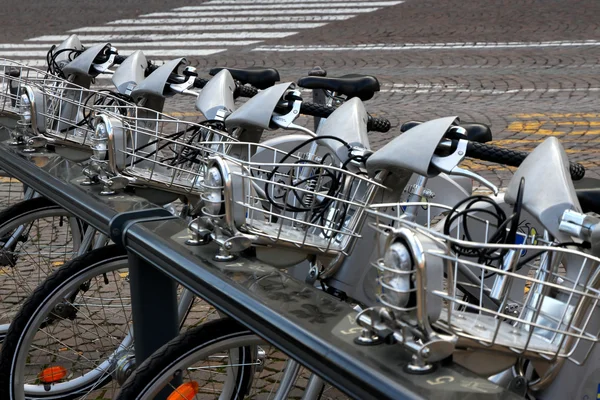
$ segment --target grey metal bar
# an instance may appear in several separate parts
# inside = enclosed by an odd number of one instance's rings
[[[353,340],[361,330],[352,322],[356,313],[350,306],[273,268],[254,259],[241,258],[224,264],[212,260],[217,248],[211,245],[196,247],[186,246],[187,228],[183,221],[170,220],[163,222],[142,222],[131,226],[125,234],[127,248],[170,276],[224,313],[229,315],[335,386],[354,398],[371,399],[516,399],[511,393],[456,366],[439,368],[431,374],[421,376],[406,374],[402,368],[410,361],[410,355],[399,346],[382,345],[365,348],[355,344]]]
[[[128,254],[129,278],[131,288],[133,321],[135,342],[135,352],[137,361],[145,359],[165,343],[178,335],[179,331],[179,324],[177,310],[177,285],[173,280],[169,279],[159,270],[150,265],[143,259],[133,254]],[[140,335],[144,332],[152,332],[152,334]]]
[[[293,385],[298,377],[301,365],[291,358],[286,361],[282,379],[281,378],[280,384],[278,389],[273,400],[286,400],[288,397],[290,392],[293,388]]]
[[[28,186],[34,188],[36,192],[55,202],[77,217],[85,221],[101,232],[110,237],[111,233],[109,228],[111,220],[117,216],[134,211],[140,215],[149,216],[142,211],[159,210],[166,214],[166,211],[142,198],[131,195],[101,196],[102,185],[83,186],[79,183],[85,180],[82,175],[83,168],[76,163],[61,158],[53,154],[38,154],[38,159],[45,157],[52,159],[41,169],[30,160],[31,154],[23,155],[18,147],[11,146],[5,143],[0,143],[0,169],[4,170],[11,176],[16,178]]]
[[[317,374],[312,374],[308,382],[307,387],[303,396],[302,400],[319,399],[322,392],[324,388],[324,383],[321,378],[316,375]]]
[[[178,335],[179,331],[177,292],[177,285],[174,280],[169,279],[159,270],[151,266],[143,259],[133,254],[128,253],[130,287],[132,302],[133,329],[135,341],[135,356],[137,365],[150,356],[164,344]],[[167,398],[172,389],[170,387],[157,396],[158,400]],[[181,382],[174,382],[176,388]]]
[[[230,315],[324,379],[353,397],[368,399],[513,399],[517,397],[490,382],[456,366],[440,366],[435,372],[421,376],[408,374],[402,370],[411,358],[400,346],[384,345],[361,347],[352,340],[361,332],[352,320],[357,313],[346,303],[341,302],[323,292],[254,259],[240,258],[232,263],[217,263],[212,258],[217,251],[215,246],[188,247],[184,244],[187,237],[187,226],[183,220],[146,221],[127,225],[124,243],[131,255],[132,302],[134,308],[135,334],[137,359],[140,363],[150,352],[176,333],[172,328],[177,326],[177,308],[173,298],[174,283],[164,278],[164,274],[173,278],[224,313]],[[0,168],[54,201],[106,234],[111,219],[123,212],[157,207],[134,196],[99,197],[93,188],[79,187],[76,177],[82,169],[63,160],[43,171],[8,146],[0,143]],[[157,329],[164,329],[158,336]]]
[[[78,187],[72,183],[58,178],[73,177],[81,175],[82,168],[76,164],[67,161],[48,171],[44,171],[19,153],[19,149],[4,143],[0,143],[0,168],[11,176],[16,178],[42,195],[57,203],[76,216],[82,219],[102,232],[108,234],[108,223],[117,213],[113,208],[84,192],[83,187]]]

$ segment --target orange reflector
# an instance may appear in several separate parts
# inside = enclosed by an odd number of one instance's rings
[[[61,380],[65,378],[67,374],[67,370],[61,366],[55,366],[44,369],[39,375],[39,378],[42,383],[53,383]]]
[[[192,381],[183,384],[179,386],[168,396],[167,400],[193,400],[196,394],[198,393],[199,387],[198,382]]]

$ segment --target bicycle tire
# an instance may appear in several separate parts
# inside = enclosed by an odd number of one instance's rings
[[[300,398],[308,381],[307,376],[299,373],[297,368],[294,377],[283,387],[278,375],[277,369],[288,364],[278,357],[279,351],[269,352],[267,357],[274,360],[272,365],[260,361],[254,348],[265,345],[265,341],[250,330],[229,318],[225,317],[193,328],[168,342],[137,367],[121,388],[114,400],[146,400],[153,399],[157,393],[165,397],[175,393],[175,384],[168,384],[171,380],[182,376],[181,370],[197,362],[209,359],[211,355],[217,354],[216,359],[222,359],[217,355],[227,349],[237,349],[237,357],[233,366],[242,367],[234,374],[228,372],[223,392],[211,391],[215,398],[223,399],[260,398],[276,398],[280,396]],[[316,399],[326,398],[330,399],[349,398],[334,389],[334,396],[324,395],[326,390],[324,385]],[[198,384],[201,391],[196,398],[207,398],[207,386]],[[242,358],[241,354],[250,354],[253,358],[246,364],[238,362]],[[210,370],[210,366],[203,366],[194,370]],[[261,365],[260,369],[253,369],[256,364]],[[211,383],[213,379],[208,379],[206,383]],[[256,388],[252,387],[257,382]],[[310,374],[308,370],[303,371]]]
[[[115,400],[128,400],[153,398],[154,394],[148,393],[160,378],[174,366],[184,362],[187,358],[194,357],[201,351],[207,354],[211,354],[212,349],[221,349],[223,341],[239,339],[261,340],[249,330],[229,318],[222,318],[215,321],[211,321],[193,328],[173,339],[154,353],[140,365],[136,369],[122,387]],[[219,399],[241,399],[246,395],[252,374],[248,366],[244,366],[234,378],[233,385],[229,385],[230,392]],[[244,348],[240,348],[243,357],[247,357],[251,350]]]
[[[104,387],[112,378],[110,374],[101,375],[101,379],[81,379],[82,385],[73,384],[68,391],[61,389],[53,390],[59,386],[49,386],[47,390],[40,384],[33,385],[28,389],[19,382],[25,382],[24,365],[28,358],[28,349],[38,328],[47,322],[48,316],[53,313],[54,307],[53,303],[57,303],[57,299],[64,299],[66,294],[79,290],[81,284],[92,277],[100,276],[112,268],[116,271],[127,266],[127,256],[125,250],[114,245],[110,245],[100,249],[94,250],[74,259],[57,270],[44,281],[27,300],[13,321],[7,333],[0,355],[0,399],[54,399],[58,400],[73,399],[89,395],[90,390]]]

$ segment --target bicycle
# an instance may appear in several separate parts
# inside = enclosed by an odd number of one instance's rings
[[[182,126],[180,121],[172,121],[176,124],[176,129],[171,129],[176,131],[177,132],[181,131],[188,132],[192,132],[192,130],[187,128],[192,127],[195,125],[191,124],[185,125],[185,129],[181,129]],[[72,286],[67,290],[71,293],[77,292],[76,285]],[[51,312],[51,310],[45,307],[39,308],[36,306],[35,308],[39,310],[46,310],[43,312]],[[168,120],[167,120],[163,118],[161,120],[163,124],[162,127],[164,127],[169,124],[167,124]],[[35,392],[32,387],[32,390],[28,390],[28,393],[32,393]],[[149,143],[153,142],[151,141],[153,140],[147,140],[144,142]],[[139,152],[136,154],[140,155],[144,154],[143,152]],[[174,182],[172,181],[174,180],[170,179],[166,181],[169,182]],[[149,178],[148,177],[148,175],[144,176],[141,177]],[[60,388],[57,388],[57,391],[60,392]],[[65,274],[70,277],[70,272],[69,274]],[[136,132],[140,132],[139,128]],[[63,393],[62,392],[61,396],[65,394]],[[169,131],[168,127],[166,131]],[[100,368],[101,366],[102,365],[98,366]],[[132,166],[134,165],[136,164],[132,164]],[[222,136],[222,133],[218,133],[221,134]],[[66,267],[63,268],[67,268],[67,265]],[[106,360],[106,358],[103,359]],[[123,266],[122,264],[121,267]],[[63,385],[66,386],[68,385]]]
[[[137,108],[132,109],[136,111],[130,111],[133,113],[139,113],[135,115],[145,114],[143,115],[148,115],[148,113],[154,113],[154,115],[160,115],[155,112],[156,111],[150,110],[144,110],[139,107],[135,107]],[[159,117],[161,118],[157,118],[155,122],[159,120],[161,124],[166,124],[168,125],[169,118],[163,115]],[[96,152],[100,156],[95,158],[99,160],[103,158],[102,157],[100,153],[104,151],[103,149],[99,148],[95,148]],[[88,136],[84,135],[80,135],[80,138],[82,138],[81,142],[85,142],[85,140]],[[163,67],[168,71],[169,68],[173,68],[171,67],[173,66],[167,65]],[[220,73],[222,76],[226,76],[227,72],[228,71],[224,71]],[[74,106],[79,103],[80,104],[79,102],[74,102],[73,104]],[[164,86],[164,84],[161,84],[161,91]],[[124,108],[123,106],[119,105],[119,108]],[[214,80],[214,82],[219,82],[219,80]],[[143,88],[144,90],[148,90],[147,88]],[[43,115],[41,116],[47,117],[47,115]],[[77,112],[76,114],[82,114],[78,112]],[[83,97],[81,96],[74,96],[77,97]],[[145,121],[148,122],[148,120]],[[96,140],[98,139],[93,139]]]
[[[357,185],[362,182],[363,183],[370,182],[372,181],[368,178],[349,171],[345,171],[333,166],[319,164],[316,168],[340,174],[343,174],[344,177],[347,177],[349,182],[355,181]],[[342,197],[343,198],[335,198],[333,202],[337,202],[343,204],[351,204],[348,208],[350,210],[356,210],[355,215],[357,221],[359,221],[359,217],[364,217],[364,209],[366,205],[365,203],[361,203],[354,199],[351,201]],[[28,352],[28,348],[29,344],[25,344],[21,343],[19,349],[14,349],[14,355],[12,350],[8,352],[13,355],[15,360],[22,359],[22,360],[27,359],[24,354]],[[317,228],[327,232],[340,232],[343,230],[339,227],[332,226],[333,222],[328,225],[326,221]],[[264,152],[266,148],[263,144],[249,143],[245,143],[233,142],[233,144],[229,143],[227,144],[231,146],[250,147],[254,146],[263,149]],[[446,125],[442,129],[438,127],[440,131],[436,133],[442,137],[447,134],[448,131],[454,122],[454,119],[450,119],[452,120],[446,121]],[[239,159],[234,158],[233,156],[229,156],[226,162],[241,165],[250,165],[249,162],[245,162]],[[278,163],[278,165],[288,167],[292,170],[297,171],[303,167],[297,164],[293,164],[290,166],[283,163]],[[347,230],[341,233],[352,239],[356,239],[356,235]],[[38,322],[44,320],[47,316],[42,313],[35,317]],[[398,165],[399,162],[395,156],[393,160],[388,162],[393,163],[389,168],[394,170],[393,165]],[[320,196],[323,198],[327,196],[319,192],[317,187],[316,193],[315,191],[311,192],[314,196]],[[287,186],[291,192],[303,190],[295,186]],[[38,303],[35,307],[36,310],[45,309],[47,314],[49,312],[47,307],[41,307]],[[282,153],[281,151],[270,149],[273,153],[279,154],[284,157],[288,153]],[[37,327],[35,326],[27,328],[33,332],[25,336],[33,335],[36,329],[40,326]],[[71,293],[76,288],[74,287],[61,289]],[[411,133],[414,137],[420,137],[421,133],[415,131]],[[376,156],[378,152],[374,152],[376,153],[366,160],[377,160]],[[243,177],[249,179],[254,179],[254,175],[253,177],[252,174],[248,174]],[[331,246],[330,250],[340,251],[344,251],[346,248],[336,249]],[[306,224],[306,221],[302,220],[296,220],[295,223],[302,224]],[[22,333],[13,332],[12,335],[21,337]],[[433,151],[434,151],[436,146],[431,150],[432,152],[429,156],[431,159],[434,156]],[[339,108],[336,112],[341,113],[345,112],[343,108]],[[254,153],[252,150],[248,150],[240,149],[243,150],[248,154]],[[210,182],[208,182],[209,186],[210,186],[214,189],[219,189],[219,187],[210,185]],[[347,103],[349,108],[355,109],[351,103]],[[424,124],[421,129],[426,129],[431,128]],[[7,360],[1,364],[6,367],[3,368],[9,368],[5,365],[7,365]],[[313,245],[312,249],[319,250],[318,246]],[[33,316],[29,315],[25,317],[22,317],[28,320]],[[281,213],[276,214],[281,217],[282,221],[284,215]],[[411,135],[407,135],[404,140],[409,139]],[[52,304],[53,301],[47,300],[48,304]],[[299,212],[308,213],[307,210],[299,211]],[[280,236],[281,240],[287,239],[283,236]],[[380,184],[378,184],[373,187],[380,187]],[[348,187],[353,187],[350,182]],[[219,203],[219,207],[221,203],[218,201],[214,203]],[[17,373],[19,376],[23,371]],[[348,245],[349,241],[346,241],[346,245]],[[314,251],[309,249],[305,251]],[[3,352],[4,356],[2,357],[6,357],[5,353]],[[253,170],[257,170],[255,166]],[[406,177],[410,177],[409,173]],[[454,131],[451,128],[450,131]],[[348,214],[352,214],[350,211]],[[271,244],[275,244],[272,241]],[[325,246],[320,248],[326,248]],[[436,125],[440,122],[438,121]],[[398,146],[398,143],[395,144]],[[259,179],[258,177],[255,179]]]
[[[102,151],[93,147],[92,130],[89,124],[92,113],[101,106],[106,112],[110,109],[117,113],[135,107],[119,97],[78,86],[72,82],[8,61],[5,68],[14,73],[10,75],[4,74],[8,88],[13,88],[2,97],[5,113],[11,112],[21,122],[21,127],[33,126],[38,132],[38,136],[22,136],[23,130],[19,131],[18,144],[26,143],[23,151],[27,154],[30,150],[46,161],[46,168],[72,168],[69,164],[56,157],[57,153],[77,162],[84,162],[94,156],[94,152]],[[6,209],[0,215],[0,235],[2,246],[3,287],[0,323],[0,338],[4,337],[10,321],[22,303],[45,278],[51,272],[88,248],[101,246],[107,239],[99,237],[94,244],[94,230],[89,230],[86,224],[45,198],[34,198],[31,190],[25,200]],[[124,63],[114,76],[130,76],[130,65]],[[96,57],[88,57],[88,65],[80,68],[85,71],[91,68]],[[105,46],[92,49],[92,53],[104,52],[109,48]],[[44,152],[40,150],[50,145],[57,152]],[[133,60],[137,66],[142,53],[137,53]],[[74,79],[79,75],[71,70],[69,77]]]
[[[431,204],[427,205],[427,215],[433,215],[432,208],[443,208],[446,215],[431,218],[430,223],[424,226],[407,217],[407,210],[424,203],[389,203],[368,205],[366,212],[374,217],[371,224],[377,234],[377,255],[371,263],[378,275],[378,304],[357,314],[357,322],[365,329],[356,342],[363,345],[401,346],[414,356],[412,362],[401,363],[407,373],[424,374],[433,369],[435,364],[454,356],[453,361],[509,387],[521,389],[521,395],[538,393],[546,398],[566,398],[570,393],[589,394],[597,389],[591,384],[598,349],[594,347],[600,336],[595,309],[600,299],[596,241],[591,242],[600,220],[581,214],[573,186],[565,173],[569,169],[566,155],[555,138],[551,138],[537,148],[518,170],[508,187],[507,195],[515,211],[503,226],[493,215],[488,221],[489,235],[469,236],[463,240],[464,231],[457,232],[454,226],[482,222],[482,210]],[[123,386],[117,399],[147,399],[164,392],[193,398],[196,394],[205,396],[203,375],[209,374],[215,362],[211,356],[228,355],[222,359],[236,364],[224,366],[237,369],[237,383],[245,373],[253,380],[252,360],[243,366],[232,356],[256,347],[263,341],[244,329],[220,320],[206,325],[207,332],[216,328],[221,322],[226,335],[190,332],[169,342],[138,367]],[[527,210],[539,218],[549,233],[544,235],[525,235],[524,244],[513,244],[511,236],[518,234],[516,222],[522,210]],[[481,297],[472,302],[464,296],[463,287],[475,283],[458,278],[460,269],[476,270]],[[538,197],[541,175],[555,183],[560,193],[550,201]],[[588,376],[586,388],[579,388],[580,381],[566,381],[580,364],[585,365]],[[531,285],[516,298],[511,297],[510,284],[521,280]],[[534,275],[525,277],[515,272],[526,264],[531,265]],[[303,398],[317,398],[320,386],[317,382]],[[496,275],[496,285],[488,288],[483,281],[488,274]],[[483,303],[483,295],[497,299],[495,309]],[[222,395],[231,398],[232,388],[224,385]],[[551,172],[542,161],[553,160]],[[229,336],[246,339],[228,342]],[[566,273],[558,268],[564,262]],[[571,236],[585,242],[573,242]]]
[[[515,208],[509,223],[497,229],[498,234],[506,228],[509,236],[518,233],[514,222],[525,209],[539,219],[547,233],[523,234],[523,244],[513,244],[509,241],[494,241],[494,232],[489,232],[487,243],[483,238],[449,234],[449,226],[456,223],[467,227],[470,220],[483,217],[474,210],[449,209],[447,219],[438,223],[443,229],[419,226],[385,211],[386,204],[375,207],[370,211],[376,216],[375,228],[380,236],[380,256],[374,264],[379,276],[381,306],[363,313],[357,319],[364,328],[375,335],[384,335],[381,329],[388,328],[395,339],[414,354],[413,363],[407,367],[416,371],[428,371],[433,362],[457,353],[456,362],[507,387],[514,387],[516,382],[521,382],[522,394],[551,398],[582,397],[596,392],[594,372],[598,361],[596,344],[600,336],[595,310],[600,299],[598,289],[598,243],[595,236],[600,220],[582,213],[573,184],[564,171],[568,170],[564,149],[555,138],[550,138],[537,147],[517,171],[508,186],[506,197]],[[473,302],[461,298],[460,284],[478,285],[478,290],[493,299],[496,303]],[[540,175],[553,184],[553,198],[538,196],[541,189]],[[480,280],[474,282],[462,280],[456,271],[466,268],[473,270]],[[575,371],[583,376],[584,385],[570,378]],[[517,297],[509,288],[515,284],[524,288]],[[482,282],[487,275],[494,275],[494,284],[488,286]],[[530,266],[530,274],[523,276],[517,272],[526,266]],[[421,340],[415,342],[406,334],[410,332]],[[391,258],[391,252],[399,256]]]

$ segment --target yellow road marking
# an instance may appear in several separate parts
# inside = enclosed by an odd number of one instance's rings
[[[596,135],[600,134],[600,129],[572,129],[567,132],[561,130],[541,128],[541,127],[546,125],[563,126],[569,126],[583,128],[594,126],[600,126],[600,121],[562,121],[558,122],[550,121],[516,121],[509,124],[507,128],[508,131],[531,134],[552,136],[565,135]]]
[[[0,177],[0,183],[20,183],[17,179],[9,177]]]
[[[481,164],[481,162],[475,162],[471,160],[467,159],[466,159],[461,162],[461,166],[468,170],[475,171],[488,170],[488,166]],[[515,170],[516,168],[497,165],[494,165],[494,170],[497,171],[508,171]]]
[[[192,117],[197,116],[199,117],[204,115],[203,114],[197,111],[192,111],[194,112],[175,112],[167,113],[167,115],[174,117],[184,117],[188,116]]]
[[[522,144],[527,143],[538,144],[544,141],[546,139],[538,139],[534,140],[524,139],[507,139],[503,140],[493,141],[492,144],[500,146],[517,143]]]
[[[513,122],[508,126],[507,130],[509,131],[523,133],[531,134],[550,135],[564,135],[565,132],[558,131],[551,129],[541,129],[542,124],[533,123]]]
[[[600,113],[546,113],[548,114],[542,113],[520,113],[515,115],[515,117],[524,119],[531,118],[600,118]]]
[[[586,168],[591,167],[597,167],[600,162],[600,161],[578,161],[578,163],[582,165],[582,166]]]
[[[540,126],[542,126],[546,124],[550,124],[558,126],[600,126],[600,121],[555,121],[546,120],[542,121],[536,121],[532,122],[528,121],[524,122],[514,122],[513,124],[517,125],[521,125],[526,128]]]
[[[599,151],[595,149],[565,149],[566,153],[575,153],[579,154],[583,153],[584,154],[596,153]]]

